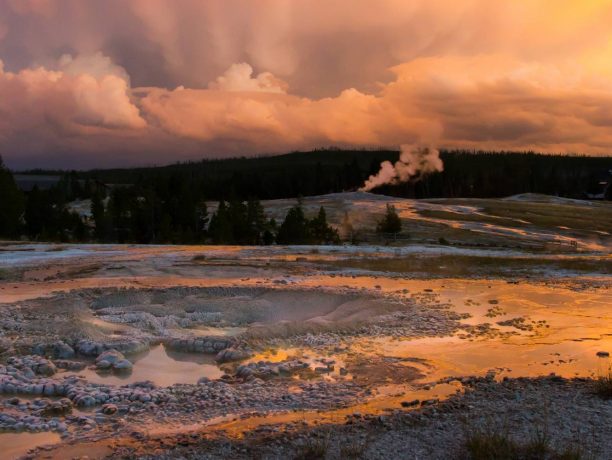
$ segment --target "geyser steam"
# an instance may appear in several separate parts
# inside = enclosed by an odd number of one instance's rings
[[[395,184],[408,181],[412,179],[421,177],[429,173],[443,171],[443,163],[439,156],[439,151],[432,147],[425,147],[408,144],[401,145],[401,151],[399,159],[394,165],[388,161],[384,161],[381,165],[380,171],[375,175],[371,175],[369,178],[359,190],[362,191],[369,191],[379,186],[386,184]]]

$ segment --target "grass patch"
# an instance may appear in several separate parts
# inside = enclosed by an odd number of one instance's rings
[[[441,201],[440,204],[476,206],[482,210],[483,215],[464,214],[445,211],[424,210],[419,212],[422,216],[460,221],[474,221],[519,228],[529,226],[533,226],[550,230],[557,230],[559,226],[565,226],[580,232],[586,232],[591,236],[593,231],[608,231],[612,226],[612,207],[605,203],[587,202],[583,204],[547,202],[531,202],[490,199],[474,199],[470,200],[454,199]],[[530,224],[525,224],[520,221],[526,221]]]
[[[555,258],[521,257],[499,257],[459,255],[436,256],[382,257],[378,258],[368,257],[326,261],[322,260],[316,262],[341,268],[397,273],[409,273],[425,275],[460,277],[478,276],[485,274],[489,276],[523,275],[525,273],[537,273],[538,271],[563,270],[581,273],[612,274],[612,259],[608,258],[581,257]]]
[[[491,459],[508,460],[517,458],[518,454],[518,447],[515,442],[510,439],[506,433],[494,430],[490,431],[479,430],[475,430],[467,435],[464,446],[466,454],[466,458],[473,460],[487,460]]]
[[[344,459],[357,459],[364,458],[366,449],[367,449],[367,444],[364,442],[353,442],[355,443],[346,444],[340,447],[340,457]]]
[[[0,268],[0,281],[17,281],[21,279],[24,268],[13,268],[9,269],[5,268]]]
[[[520,441],[513,439],[506,430],[489,427],[478,429],[473,429],[468,432],[463,447],[463,458],[470,460],[580,460],[588,458],[580,445],[569,445],[561,448],[554,446],[545,429],[535,429],[530,439]]]
[[[322,437],[310,437],[303,442],[303,443],[296,446],[296,451],[294,456],[294,460],[312,460],[323,459],[326,457],[329,447],[329,434]]]
[[[601,376],[595,380],[594,389],[595,393],[601,397],[605,399],[612,399],[612,367],[608,369],[607,375]]]

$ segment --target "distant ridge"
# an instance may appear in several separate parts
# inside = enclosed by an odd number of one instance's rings
[[[155,188],[161,183],[188,183],[208,200],[255,197],[265,199],[320,195],[330,193],[357,190],[371,174],[377,173],[381,161],[396,161],[400,152],[391,150],[360,150],[326,149],[269,156],[206,160],[150,167],[103,169],[77,172],[79,179],[99,181],[108,184],[137,184]],[[536,193],[573,198],[604,197],[612,168],[612,157],[596,157],[525,152],[443,151],[440,155],[444,163],[444,171],[430,175],[417,182],[383,186],[375,191],[389,195],[413,198],[470,197],[504,197],[526,193]],[[25,172],[30,175],[59,175],[64,171],[33,170]]]

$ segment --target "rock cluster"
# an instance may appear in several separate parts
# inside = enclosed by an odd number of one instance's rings
[[[274,363],[266,361],[260,361],[256,363],[251,363],[239,366],[236,371],[236,377],[241,379],[247,381],[257,378],[265,380],[281,376],[288,376],[305,369],[309,369],[309,364],[300,360],[287,360],[282,362]]]
[[[24,356],[20,357],[12,357],[7,360],[8,366],[22,372],[29,377],[36,375],[52,376],[56,373],[57,369],[53,362],[39,356]]]
[[[87,356],[97,356],[108,350],[114,350],[126,354],[131,354],[145,351],[149,349],[149,343],[145,341],[133,340],[120,341],[107,343],[104,343],[87,340],[81,340],[76,344],[75,348],[78,353]]]
[[[86,362],[79,361],[65,360],[57,359],[52,361],[58,369],[62,369],[72,371],[78,371],[84,369],[86,366]]]
[[[65,432],[67,425],[72,436],[92,429],[113,419],[117,423],[123,423],[131,418],[134,422],[153,419],[185,423],[193,423],[195,419],[206,420],[225,414],[246,411],[263,412],[302,409],[325,409],[354,403],[363,392],[360,387],[350,382],[331,384],[327,382],[303,382],[291,380],[280,380],[276,385],[269,385],[253,375],[265,377],[276,375],[289,375],[308,365],[297,360],[280,363],[256,363],[243,367],[239,373],[240,377],[229,381],[201,379],[198,385],[179,384],[161,389],[150,382],[141,382],[120,386],[91,383],[81,376],[44,377],[34,373],[29,366],[23,365],[31,359],[12,358],[13,362],[22,366],[23,370],[11,365],[0,365],[0,393],[15,401],[14,409],[22,413],[17,416],[0,416],[0,429],[12,431],[26,430],[30,431],[51,430]],[[95,409],[93,415],[71,415],[72,407],[80,409]],[[101,361],[111,357],[119,359],[118,353],[113,352],[100,355]],[[48,417],[63,417],[63,421],[57,418],[52,425]],[[15,396],[27,396],[22,400]],[[251,370],[251,377],[245,376]],[[290,390],[290,386],[299,390]]]
[[[165,342],[165,346],[172,350],[177,351],[203,353],[212,354],[216,354],[222,350],[229,348],[234,345],[234,339],[223,337],[198,337],[194,338],[172,339]]]
[[[89,356],[97,356],[105,351],[113,349],[125,354],[130,354],[142,352],[149,349],[149,341],[142,339],[129,339],[117,341],[101,342],[83,339],[69,343],[65,341],[57,341],[49,343],[38,343],[32,347],[32,354],[37,355],[66,360],[73,359],[76,355]]]
[[[55,417],[50,419],[43,417],[32,415],[11,414],[0,412],[0,431],[14,431],[18,432],[23,431],[35,432],[46,431],[56,431],[62,433],[67,432],[67,425],[58,418]]]
[[[42,343],[38,344],[33,347],[32,353],[37,355],[48,356],[61,359],[69,359],[74,358],[75,354],[74,348],[63,341],[58,341],[52,343],[46,344]]]
[[[9,365],[0,367],[0,394],[11,395],[26,395],[56,397],[67,397],[76,407],[91,407],[107,403],[113,403],[129,401],[151,402],[156,403],[167,400],[169,396],[149,382],[142,382],[119,387],[99,384],[89,383],[80,376],[66,376],[56,379],[40,377],[36,375],[28,368],[22,371],[16,367]],[[10,358],[14,362],[18,358]]]
[[[249,351],[244,349],[234,348],[227,348],[218,352],[215,358],[218,363],[222,363],[240,361],[248,358],[253,354]]]
[[[112,370],[118,372],[128,372],[132,370],[133,364],[128,360],[127,360],[123,354],[116,350],[109,350],[100,354],[96,359],[95,365],[98,370]]]
[[[47,399],[40,400],[47,404],[41,409],[40,414],[47,416],[64,416],[72,412],[73,405],[71,400],[67,398],[63,398],[54,401]]]

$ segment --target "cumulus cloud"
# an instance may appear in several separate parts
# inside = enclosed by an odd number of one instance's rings
[[[55,69],[40,67],[13,72],[6,72],[0,60],[0,111],[3,115],[0,122],[0,149],[7,153],[7,157],[26,155],[30,151],[47,151],[62,152],[72,143],[103,133],[108,136],[116,135],[144,128],[146,124],[135,105],[131,103],[127,81],[114,73],[100,74],[81,72],[76,72],[80,59],[62,58]],[[94,62],[95,58],[87,57],[88,62]]]
[[[221,91],[240,91],[247,92],[252,91],[256,92],[285,93],[287,88],[286,83],[269,72],[263,72],[254,77],[253,74],[253,69],[248,63],[238,63],[231,66],[220,76],[214,81],[208,84],[208,88]]]
[[[545,66],[517,61],[502,55],[482,55],[475,57],[446,57],[419,59],[392,69],[396,78],[375,94],[368,94],[350,88],[333,98],[311,99],[285,94],[231,92],[224,95],[216,91],[194,89],[179,91],[156,89],[144,91],[139,103],[146,116],[163,129],[178,136],[204,141],[219,139],[233,140],[254,150],[304,148],[325,144],[354,144],[370,146],[390,145],[436,138],[446,147],[528,149],[604,153],[612,146],[608,125],[612,106],[612,92],[600,75],[593,75],[576,66]]]
[[[26,166],[31,157],[41,166],[50,155],[79,156],[91,166],[129,161],[133,163],[167,162],[186,158],[276,152],[329,145],[390,146],[436,139],[436,146],[454,148],[510,149],[602,154],[612,152],[612,65],[608,57],[612,51],[612,2],[559,0],[508,1],[466,0],[380,0],[374,12],[370,0],[331,0],[326,2],[271,0],[176,1],[170,0],[8,0],[0,3],[0,58],[5,64],[0,77],[0,149],[10,165]],[[119,149],[130,153],[109,155]]]
[[[270,72],[288,82],[294,93],[310,97],[332,96],[351,86],[371,93],[377,81],[388,79],[387,68],[421,57],[507,53],[521,60],[544,61],[575,58],[594,51],[601,58],[606,55],[595,51],[610,42],[611,35],[612,3],[608,1],[542,0],[519,2],[512,0],[378,0],[374,10],[370,0],[331,0],[324,2],[305,0],[207,0],[87,0],[8,0],[0,3],[0,17],[8,28],[5,39],[0,44],[0,56],[12,70],[48,60],[66,51],[76,54],[103,52],[128,71],[135,85],[202,88],[236,62],[247,62],[259,70]]]

